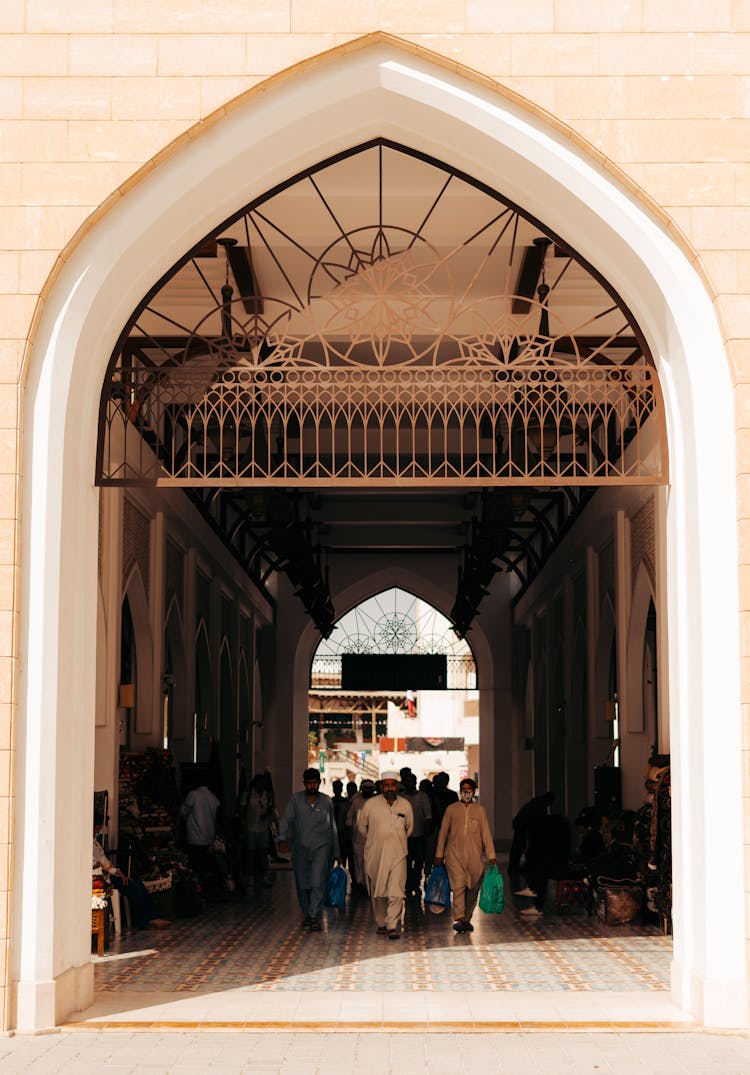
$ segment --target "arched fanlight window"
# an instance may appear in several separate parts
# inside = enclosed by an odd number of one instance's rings
[[[314,690],[341,687],[341,660],[343,654],[441,654],[446,656],[448,689],[475,689],[477,684],[476,667],[471,649],[466,641],[457,637],[449,620],[430,604],[401,588],[391,588],[364,601],[342,616],[337,622],[330,637],[321,641],[316,649],[312,664],[311,684]]]

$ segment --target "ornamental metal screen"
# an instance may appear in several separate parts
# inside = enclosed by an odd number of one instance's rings
[[[342,654],[445,654],[447,665],[447,689],[475,690],[477,686],[476,665],[472,651],[466,640],[456,635],[449,620],[432,606],[406,591],[395,587],[372,596],[343,615],[336,623],[330,636],[319,643],[313,658],[311,670],[311,689],[319,691],[341,689]]]
[[[505,199],[446,166],[380,140],[317,166],[252,204],[191,251],[138,306],[112,358],[101,403],[98,478],[101,484],[223,485],[410,484],[649,484],[667,480],[663,409],[656,371],[636,322],[610,287],[565,243]]]

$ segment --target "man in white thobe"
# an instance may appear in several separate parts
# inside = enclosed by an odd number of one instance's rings
[[[389,939],[396,940],[400,937],[401,920],[403,911],[407,864],[407,842],[414,825],[411,803],[398,795],[398,773],[386,772],[381,775],[381,794],[367,801],[359,813],[357,820],[358,831],[364,839],[364,869],[368,891],[371,898],[378,934],[388,934]]]

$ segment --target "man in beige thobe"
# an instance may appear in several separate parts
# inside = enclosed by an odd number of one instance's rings
[[[473,801],[476,790],[476,783],[471,778],[464,778],[460,784],[460,800],[446,809],[439,833],[434,860],[436,866],[445,863],[453,894],[454,922],[453,928],[457,933],[472,932],[471,918],[476,905],[484,874],[483,854],[491,863],[496,860],[495,849],[486,813],[483,807]]]
[[[396,940],[400,937],[401,918],[403,911],[407,864],[407,840],[413,829],[413,812],[409,802],[398,795],[398,773],[386,772],[381,775],[381,795],[371,798],[362,808],[357,819],[358,831],[364,839],[364,868],[367,886],[371,898],[378,934],[388,934],[389,939]]]

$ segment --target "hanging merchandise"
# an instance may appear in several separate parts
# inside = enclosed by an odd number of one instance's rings
[[[200,910],[193,876],[188,867],[186,854],[176,847],[176,819],[179,801],[173,757],[168,750],[150,749],[142,753],[121,750],[119,769],[119,854],[123,866],[142,880],[159,912],[160,917],[191,916]]]

